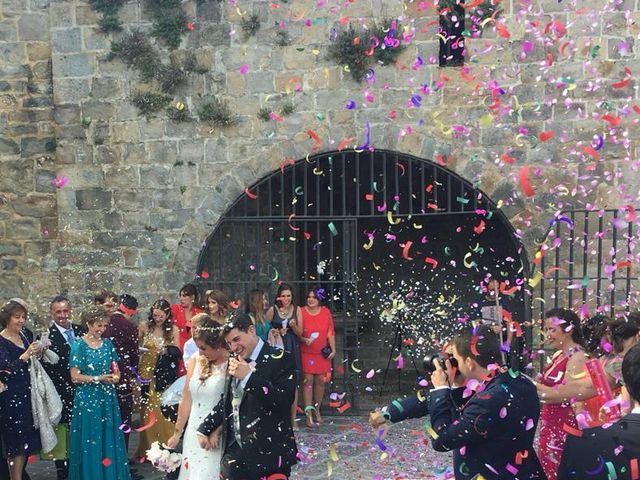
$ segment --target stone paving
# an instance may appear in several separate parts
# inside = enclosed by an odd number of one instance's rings
[[[298,446],[303,460],[294,468],[291,480],[340,479],[356,480],[361,479],[379,480],[388,479],[443,479],[449,476],[452,462],[450,454],[441,454],[434,452],[428,444],[428,438],[424,432],[423,421],[411,420],[392,426],[387,435],[382,441],[382,448],[387,448],[384,453],[377,444],[376,434],[370,430],[365,417],[325,417],[325,424],[316,428],[310,429],[303,426],[297,434]],[[32,480],[56,480],[55,469],[52,462],[38,461],[28,467]],[[162,480],[165,476],[146,463],[138,466],[139,473],[149,480]],[[136,439],[134,435],[130,447],[131,452],[136,450]]]

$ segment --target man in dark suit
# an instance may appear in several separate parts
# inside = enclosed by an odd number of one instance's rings
[[[58,355],[59,360],[55,365],[43,361],[43,366],[51,379],[62,401],[63,409],[60,424],[70,424],[72,414],[75,386],[70,377],[69,360],[71,347],[75,341],[79,340],[84,333],[84,327],[72,324],[70,320],[71,312],[71,306],[69,300],[64,296],[57,296],[50,302],[50,311],[53,322],[50,327],[48,333],[50,344],[49,349]],[[55,460],[57,475],[57,480],[66,480],[68,476],[67,460]]]
[[[605,427],[600,427],[585,429],[580,437],[568,435],[559,468],[557,480],[607,480],[613,478],[620,480],[630,480],[640,478],[640,343],[627,351],[622,364],[622,377],[625,385],[623,396],[629,401],[632,408],[631,412],[612,425]]]
[[[455,370],[448,359],[445,363],[446,372],[436,359],[436,369],[431,378],[434,387],[429,394],[429,410],[434,431],[432,445],[436,451],[454,451],[454,467],[456,480],[483,478],[488,480],[527,479],[546,479],[533,447],[534,435],[540,412],[539,401],[535,386],[530,380],[516,372],[507,372],[499,367],[500,358],[499,341],[496,334],[487,326],[479,326],[465,331],[453,339],[453,356],[459,365]],[[454,377],[457,369],[467,381],[467,388],[483,386],[483,389],[469,395],[465,404],[464,389],[456,389],[457,395],[452,392],[448,379]]]
[[[216,443],[215,430],[222,425],[221,447],[223,452],[221,464],[221,478],[229,480],[253,480],[278,474],[278,478],[288,478],[292,467],[297,461],[297,448],[291,425],[290,410],[296,388],[295,361],[291,353],[268,346],[257,335],[249,315],[237,312],[224,329],[225,339],[230,349],[236,356],[230,358],[228,368],[229,380],[223,397],[211,413],[198,428],[198,441],[203,448],[210,448]]]
[[[130,320],[137,313],[138,303],[136,298],[127,294],[122,294],[119,299],[118,310],[112,315],[102,337],[111,339],[119,358],[118,366],[120,371],[120,380],[117,386],[117,391],[121,414],[121,421],[129,427],[125,431],[125,441],[128,449],[129,435],[134,404],[134,383],[136,379],[134,373],[137,369],[139,360],[138,327]]]

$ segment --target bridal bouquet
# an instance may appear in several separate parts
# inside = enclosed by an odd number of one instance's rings
[[[169,473],[174,471],[181,466],[181,454],[173,451],[163,446],[157,441],[151,444],[151,448],[146,452],[147,458],[152,464],[155,467],[162,472]]]

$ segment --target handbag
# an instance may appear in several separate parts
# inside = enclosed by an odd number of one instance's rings
[[[68,459],[69,443],[70,439],[69,430],[69,426],[66,424],[59,424],[54,427],[54,429],[57,439],[57,444],[52,450],[46,453],[41,451],[40,456],[41,460],[64,460]]]
[[[328,345],[321,349],[321,353],[324,358],[328,359],[332,351],[330,347]]]

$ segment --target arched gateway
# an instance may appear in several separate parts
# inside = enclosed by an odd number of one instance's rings
[[[240,300],[248,290],[260,286],[273,294],[278,281],[292,283],[300,300],[307,286],[318,285],[325,290],[326,303],[334,313],[339,353],[334,362],[334,392],[346,392],[353,407],[366,405],[365,396],[381,390],[382,371],[398,367],[398,339],[408,377],[414,382],[416,375],[409,357],[414,357],[420,371],[422,353],[434,348],[467,321],[478,317],[487,300],[480,287],[491,277],[502,281],[503,305],[518,321],[529,320],[530,314],[524,286],[530,270],[526,255],[509,221],[495,203],[465,179],[437,163],[386,150],[325,152],[287,164],[249,187],[225,213],[203,246],[198,262],[198,280],[200,289],[221,288]],[[373,368],[373,378],[363,376]],[[388,393],[398,394],[395,385]]]

